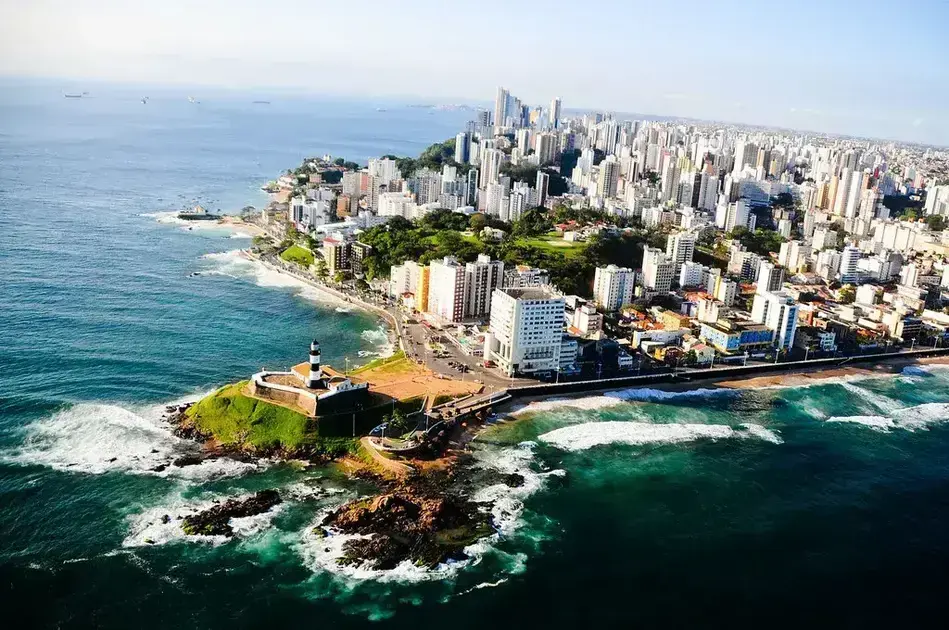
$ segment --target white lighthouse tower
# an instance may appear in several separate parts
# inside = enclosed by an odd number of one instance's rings
[[[308,388],[315,389],[321,388],[323,383],[321,367],[321,354],[320,345],[317,340],[313,340],[311,344],[309,356],[309,366],[310,370],[306,385]]]

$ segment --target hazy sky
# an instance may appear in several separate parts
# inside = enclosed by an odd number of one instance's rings
[[[489,101],[500,83],[528,102],[545,103],[558,94],[566,106],[778,125],[815,130],[896,138],[949,145],[949,0],[802,0],[780,3],[757,0],[600,0],[596,2],[497,0],[454,2],[447,0],[149,0],[0,0],[0,75],[250,87],[294,87],[318,93],[425,97],[463,101]]]

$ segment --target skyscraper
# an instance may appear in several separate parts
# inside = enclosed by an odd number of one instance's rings
[[[508,103],[510,96],[509,92],[504,88],[499,86],[497,92],[494,113],[494,126],[501,127],[505,126],[505,120],[508,114]]]
[[[555,129],[559,128],[560,117],[561,113],[561,99],[558,97],[552,100],[550,105],[549,118],[550,125]]]

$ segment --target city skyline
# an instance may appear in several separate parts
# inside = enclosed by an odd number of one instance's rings
[[[0,28],[0,75],[239,88],[290,89],[325,95],[420,98],[485,102],[500,83],[536,105],[560,95],[566,109],[591,109],[776,127],[949,146],[949,67],[949,46],[937,31],[949,18],[947,6],[932,2],[905,2],[902,14],[920,18],[908,35],[897,31],[883,3],[841,2],[830,8],[809,0],[795,5],[794,13],[765,13],[746,1],[713,6],[685,0],[658,7],[635,3],[608,3],[597,11],[615,20],[571,20],[576,7],[555,0],[540,12],[525,4],[482,3],[483,12],[511,16],[488,26],[474,20],[467,37],[445,38],[446,33],[459,27],[457,10],[426,1],[402,8],[374,2],[367,7],[314,7],[300,1],[208,3],[196,7],[174,0],[157,7],[131,7],[109,0],[92,0],[75,5],[55,0],[43,0],[26,5],[5,1],[8,18]],[[326,26],[353,23],[354,29],[330,29]],[[292,28],[282,25],[284,16],[294,16]],[[274,23],[279,33],[258,25]],[[820,25],[848,25],[830,31]]]

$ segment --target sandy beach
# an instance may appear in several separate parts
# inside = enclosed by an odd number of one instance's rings
[[[235,216],[223,216],[218,222],[219,225],[223,225],[231,228],[238,229],[252,236],[259,236],[265,234],[264,229],[257,225],[243,220],[242,218]]]

